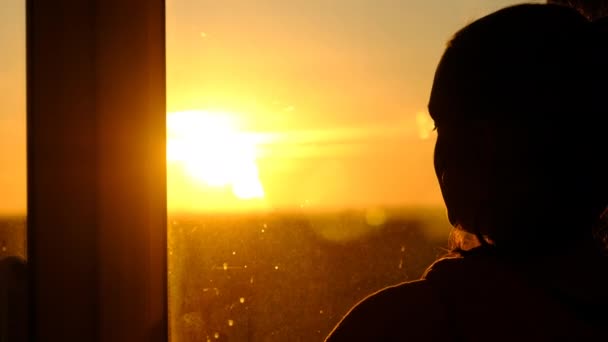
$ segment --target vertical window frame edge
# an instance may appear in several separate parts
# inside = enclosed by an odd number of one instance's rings
[[[26,0],[28,218],[29,320],[30,340],[149,341],[168,341],[167,284],[165,113],[166,109],[165,72],[165,5],[163,0],[108,0],[58,1]]]

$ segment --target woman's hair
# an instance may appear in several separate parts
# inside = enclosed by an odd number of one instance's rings
[[[586,17],[591,20],[595,20],[603,17],[608,16],[608,0],[549,0],[546,3],[572,7],[576,9],[582,14]]]
[[[442,130],[456,132],[448,143],[436,146],[436,168],[448,210],[461,205],[445,193],[461,192],[454,197],[472,202],[464,204],[476,208],[484,227],[461,221],[461,211],[456,210],[450,219],[463,230],[477,237],[480,243],[506,248],[543,249],[543,245],[554,244],[557,248],[571,240],[590,237],[608,203],[607,151],[608,139],[605,135],[608,119],[606,88],[608,81],[608,38],[605,21],[591,22],[575,10],[561,6],[528,4],[509,7],[482,18],[460,30],[449,43],[436,72],[429,106],[429,110],[442,140]],[[449,175],[457,167],[483,168],[484,195],[464,194],[468,189],[448,182],[459,182]],[[481,152],[468,159],[470,165],[464,166],[455,159],[468,153],[458,150],[479,148]],[[491,132],[491,147],[477,145],[487,143],[481,137],[483,129]]]

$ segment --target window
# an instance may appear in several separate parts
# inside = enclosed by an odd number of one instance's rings
[[[0,188],[2,192],[0,199],[0,341],[20,341],[26,332],[25,315],[26,271],[25,266],[26,250],[26,156],[25,65],[25,0],[8,0],[0,2],[0,48],[3,52],[0,56]]]
[[[400,3],[379,1],[372,10],[362,1],[322,3],[318,2],[267,2],[253,7],[244,1],[213,3],[204,1],[168,0],[167,5],[169,112],[169,142],[170,275],[170,300],[173,341],[231,338],[249,340],[320,339],[352,304],[373,289],[414,277],[439,253],[446,233],[436,190],[429,186],[426,201],[407,201],[397,195],[408,181],[405,176],[393,187],[385,186],[397,158],[376,153],[402,147],[403,135],[380,134],[379,139],[356,128],[375,128],[378,120],[365,120],[365,113],[390,90],[406,80],[391,77],[386,82],[355,83],[361,79],[379,79],[393,54],[382,55],[377,49],[402,43],[398,16],[378,16]],[[164,230],[164,172],[159,172],[164,128],[164,91],[162,46],[162,0],[53,2],[30,0],[28,4],[28,118],[33,134],[28,134],[28,160],[39,164],[28,169],[38,182],[30,183],[29,232],[39,243],[27,245],[34,282],[31,329],[40,340],[136,340],[148,335],[156,341],[164,338],[164,240],[157,234]],[[403,3],[402,11],[415,13],[422,19],[404,24],[418,33],[416,42],[439,55],[442,44],[455,29],[473,18],[511,1],[480,2],[468,0],[454,4],[429,0],[427,6]],[[424,94],[434,62],[431,57],[411,72],[418,75],[405,107],[406,125],[394,127],[399,132],[410,129],[412,143],[420,147],[420,159],[429,158],[433,135],[423,140],[428,122],[416,115],[426,105],[413,94]],[[356,50],[359,54],[310,53],[310,46],[249,44],[266,37],[252,34],[266,23],[281,23],[264,32],[271,36],[292,36],[307,20],[310,27],[338,20],[331,34],[303,40],[342,51]],[[232,167],[209,170],[198,158],[188,164],[188,126],[198,127],[195,145],[206,136],[221,135],[210,142],[241,157],[216,162]],[[218,51],[232,52],[213,56],[211,49],[190,53],[219,32],[210,26],[222,24],[241,33],[229,35]],[[71,171],[70,154],[101,164],[80,173],[90,181],[75,187]],[[384,189],[373,196],[349,195],[354,176],[373,172],[377,179],[353,187],[356,191]],[[370,170],[331,165],[332,161],[352,158],[370,166]],[[325,196],[289,196],[331,184]],[[278,111],[257,107],[260,94],[273,94],[265,104]],[[256,57],[250,65],[239,60],[240,48]],[[320,27],[300,31],[299,37],[328,32]],[[399,60],[407,66],[408,58],[424,60],[412,51]],[[301,59],[284,51],[297,47],[304,51]],[[345,93],[334,98],[331,85],[339,85]],[[275,117],[247,117],[256,112],[276,113]],[[65,144],[62,149],[45,148],[47,142]],[[86,143],[71,151],[70,147],[82,137]],[[427,227],[437,227],[438,236],[428,235]],[[187,68],[186,62],[203,64],[199,69]],[[342,60],[353,62],[357,68],[344,68]],[[100,135],[78,134],[84,127]],[[282,87],[297,90],[293,99]],[[411,162],[412,170],[429,164]],[[178,54],[173,47],[192,47]],[[280,80],[304,80],[294,85]],[[352,147],[362,145],[362,150],[352,154]],[[354,264],[369,254],[369,262]],[[230,50],[231,42],[246,41]],[[105,181],[117,181],[116,186],[107,187]],[[276,319],[260,324],[260,317]],[[376,26],[367,32],[364,23]],[[420,236],[402,236],[417,231]],[[356,36],[361,40],[341,39]]]
[[[25,93],[25,5],[23,0],[10,0],[2,2],[0,9],[0,45],[3,52],[0,58],[0,186],[2,193],[0,200],[0,257],[13,256],[25,258],[25,231],[26,193],[26,182]]]
[[[444,253],[449,229],[432,166],[434,139],[433,124],[425,111],[435,67],[451,34],[475,18],[518,1],[356,1],[211,1],[167,0],[167,131],[169,234],[169,294],[171,341],[227,340],[232,341],[317,341],[323,338],[351,306],[366,295],[385,286],[418,278],[430,263]]]

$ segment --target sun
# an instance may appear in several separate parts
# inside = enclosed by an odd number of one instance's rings
[[[264,198],[264,189],[260,180],[258,167],[256,161],[256,142],[252,134],[240,131],[235,122],[235,116],[226,113],[211,111],[192,110],[188,111],[172,112],[167,114],[167,159],[169,163],[176,163],[180,165],[188,176],[198,184],[213,188],[220,188],[229,187],[236,198],[243,200]]]

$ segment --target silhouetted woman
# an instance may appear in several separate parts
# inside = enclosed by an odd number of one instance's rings
[[[329,337],[328,341],[428,341],[608,341],[608,261],[605,255],[606,235],[604,218],[608,200],[607,156],[608,152],[607,36],[600,24],[590,22],[574,9],[549,5],[520,5],[501,10],[478,20],[459,31],[450,42],[436,71],[429,107],[438,135],[435,150],[435,167],[450,221],[455,227],[455,256],[437,261],[421,280],[387,288],[367,298],[350,311]],[[472,237],[478,247],[467,250],[460,248],[467,237]]]

